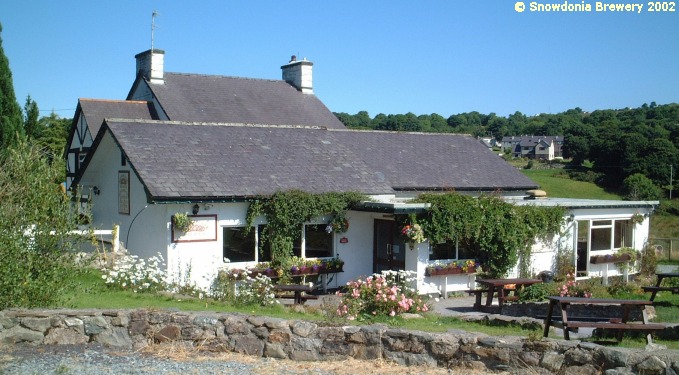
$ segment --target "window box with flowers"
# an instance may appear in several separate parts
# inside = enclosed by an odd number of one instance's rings
[[[632,260],[632,256],[626,252],[621,254],[594,255],[590,257],[590,263],[595,264],[616,263],[627,262]]]
[[[474,260],[469,259],[467,260],[458,260],[443,262],[438,261],[433,264],[428,265],[425,270],[425,276],[436,276],[456,274],[475,274],[480,267],[480,264]]]
[[[261,274],[273,278],[278,278],[282,276],[287,272],[292,276],[296,276],[319,275],[333,273],[343,272],[344,261],[337,257],[327,259],[312,259],[292,258],[290,268],[286,270],[279,267],[274,269],[269,262],[261,262],[247,270],[251,278]]]

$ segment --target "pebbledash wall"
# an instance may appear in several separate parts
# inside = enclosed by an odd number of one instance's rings
[[[652,351],[611,348],[590,343],[549,339],[534,340],[518,337],[490,337],[482,334],[459,331],[450,331],[446,333],[428,333],[389,328],[383,325],[353,326],[326,326],[321,323],[228,313],[185,312],[148,310],[6,310],[0,312],[0,348],[15,345],[102,345],[119,349],[137,349],[151,344],[175,341],[199,342],[205,350],[237,352],[255,356],[308,361],[341,360],[350,357],[367,360],[385,359],[404,365],[421,365],[499,370],[532,370],[536,373],[623,374],[679,374],[679,351],[654,347]],[[520,324],[535,325],[541,322],[529,318],[516,321]]]

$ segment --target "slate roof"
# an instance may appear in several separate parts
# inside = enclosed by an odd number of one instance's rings
[[[350,191],[358,191],[368,194],[393,194],[391,187],[371,170],[353,151],[333,138],[333,133],[321,128],[216,124],[205,124],[193,125],[185,123],[150,121],[116,120],[108,120],[105,125],[124,152],[144,185],[151,201],[196,200],[215,200],[273,194],[278,191],[298,189],[314,193]],[[93,147],[97,147],[106,131],[101,131]]]
[[[287,125],[320,126],[331,128],[346,128],[315,95],[302,93],[285,81],[209,75],[165,73],[163,84],[147,83],[171,121],[197,122]]]
[[[394,190],[440,190],[451,189],[463,191],[525,190],[538,188],[536,184],[471,136],[451,134],[366,131],[331,131],[337,139],[349,148],[371,168],[389,182]]]
[[[97,148],[105,133],[110,132],[116,142],[123,150],[148,193],[150,201],[205,200],[222,200],[273,194],[278,191],[297,189],[313,193],[351,191],[357,191],[367,194],[394,194],[395,190],[456,190],[465,191],[523,190],[536,188],[537,185],[470,136],[441,134],[362,131],[327,129],[315,127],[220,124],[108,119],[92,147]]]
[[[158,117],[152,104],[146,101],[107,100],[95,99],[84,99],[82,97],[79,101],[79,106],[87,121],[88,126],[93,138],[96,137],[104,118],[129,118],[147,120],[157,119]],[[73,120],[77,121],[77,117]]]

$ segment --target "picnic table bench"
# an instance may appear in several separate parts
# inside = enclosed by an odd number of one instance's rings
[[[550,327],[553,326],[563,329],[564,338],[569,341],[570,337],[569,332],[577,332],[577,328],[595,328],[616,330],[616,340],[621,341],[625,331],[656,331],[665,329],[665,325],[658,323],[649,323],[646,310],[647,306],[652,305],[651,301],[641,300],[603,299],[571,297],[550,296],[547,316],[544,323],[544,337],[548,337]],[[621,317],[580,317],[568,316],[570,304],[586,304],[617,305],[623,307],[623,313]],[[630,313],[633,308],[642,308],[642,322],[638,323],[628,322]],[[554,316],[554,309],[557,304],[561,309],[561,317]],[[652,343],[651,333],[649,332],[646,337],[649,344]]]
[[[540,283],[543,281],[537,279],[519,278],[510,278],[508,279],[484,279],[476,280],[476,282],[484,286],[484,288],[465,291],[469,294],[474,294],[476,297],[476,301],[473,307],[477,310],[481,308],[481,300],[483,292],[487,295],[486,299],[485,306],[491,306],[492,302],[497,294],[498,304],[501,308],[506,301],[515,301],[519,298],[518,294],[521,288],[525,286]],[[513,291],[513,295],[508,294]]]
[[[308,299],[318,299],[318,296],[309,294],[314,290],[314,287],[306,284],[282,284],[280,285],[274,285],[275,291],[280,292],[293,292],[292,295],[285,293],[277,293],[276,296],[278,298],[290,298],[294,299],[294,304],[303,305]]]
[[[656,294],[660,291],[669,291],[675,294],[679,294],[679,287],[675,286],[661,286],[663,279],[668,278],[679,278],[679,273],[656,273],[657,281],[655,286],[645,286],[641,288],[646,292],[651,292],[650,302],[655,300]]]

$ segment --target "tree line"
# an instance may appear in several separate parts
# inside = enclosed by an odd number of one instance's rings
[[[367,111],[361,111],[354,115],[343,113],[334,113],[348,128],[361,129],[469,134],[475,136],[487,136],[500,140],[505,136],[520,135],[561,135],[565,137],[563,149],[564,157],[572,160],[570,165],[581,179],[590,179],[607,188],[618,188],[626,178],[635,174],[641,174],[647,177],[658,187],[668,190],[675,177],[673,171],[679,168],[679,103],[661,105],[654,102],[635,108],[596,110],[589,113],[577,108],[554,114],[542,114],[530,116],[517,112],[505,117],[492,113],[486,115],[475,111],[452,115],[446,118],[436,113],[418,116],[412,113],[391,115],[379,114],[371,119]],[[583,163],[591,163],[591,168],[582,168]]]

